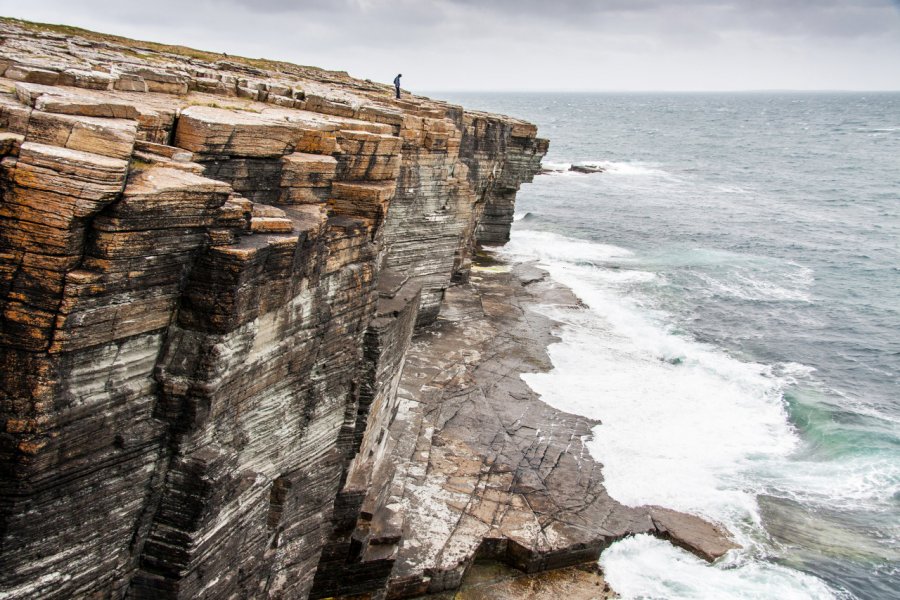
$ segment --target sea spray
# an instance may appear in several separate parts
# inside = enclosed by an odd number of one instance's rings
[[[605,485],[611,496],[628,505],[656,504],[700,515],[725,524],[744,548],[722,565],[750,565],[721,576],[715,567],[689,563],[680,550],[662,550],[654,541],[622,542],[606,552],[611,558],[604,563],[611,581],[624,577],[620,568],[631,560],[660,562],[637,581],[622,581],[621,594],[632,588],[642,591],[634,597],[655,593],[661,573],[691,564],[693,569],[681,569],[684,577],[702,581],[704,572],[740,598],[756,597],[760,582],[790,588],[794,598],[828,598],[832,594],[824,583],[797,572],[752,560],[770,553],[756,498],[765,489],[754,477],[755,469],[781,469],[799,441],[789,422],[783,399],[784,378],[777,376],[772,366],[737,360],[720,349],[672,332],[665,313],[643,307],[636,285],[664,285],[655,274],[639,269],[639,259],[628,249],[579,240],[545,232],[517,231],[502,253],[515,260],[537,260],[555,280],[571,288],[584,304],[584,308],[542,306],[537,309],[558,322],[561,341],[548,349],[554,368],[549,372],[522,375],[531,388],[555,408],[601,420],[587,446],[594,457],[604,464]],[[688,579],[673,584],[685,590],[684,598],[702,597],[715,589],[704,584],[691,588]],[[749,595],[736,592],[741,586],[754,592]]]

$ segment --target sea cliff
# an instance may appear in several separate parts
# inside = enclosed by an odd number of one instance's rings
[[[659,509],[623,507],[604,494],[600,469],[581,447],[590,423],[545,407],[514,375],[549,366],[542,348],[551,338],[549,322],[526,315],[525,286],[543,278],[472,265],[477,245],[508,240],[516,191],[536,174],[548,146],[530,123],[405,93],[398,101],[390,87],[311,67],[244,59],[7,20],[0,23],[0,595],[9,598],[302,598],[362,594],[400,598],[455,588],[475,558],[494,558],[530,572],[592,561],[611,540],[642,530],[664,535],[709,524]],[[728,546],[692,546],[714,557]]]

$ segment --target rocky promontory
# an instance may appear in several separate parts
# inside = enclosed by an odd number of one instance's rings
[[[581,445],[592,423],[546,407],[517,376],[524,371],[549,368],[544,350],[552,325],[527,308],[529,290],[552,285],[502,269],[472,266],[476,247],[508,240],[516,191],[536,174],[548,146],[530,123],[405,93],[398,101],[390,87],[331,71],[127,40],[69,28],[0,20],[0,598],[317,598],[354,595],[401,598],[456,588],[475,561],[492,559],[531,573],[590,562],[614,539],[636,532],[655,532],[712,559],[729,548],[721,533],[699,519],[656,508],[626,508],[605,495],[600,470]]]

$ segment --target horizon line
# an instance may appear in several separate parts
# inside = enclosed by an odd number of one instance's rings
[[[704,93],[900,93],[900,88],[892,89],[834,89],[824,88],[806,89],[784,88],[750,88],[748,89],[693,89],[689,90],[671,89],[581,89],[559,90],[533,89],[451,89],[431,90],[425,89],[420,92],[416,92],[416,95],[423,95],[443,93],[476,93],[497,94],[510,93],[533,94],[591,94],[614,93],[632,94],[643,93],[683,93],[687,94]]]

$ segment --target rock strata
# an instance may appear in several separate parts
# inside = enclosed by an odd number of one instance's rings
[[[395,101],[391,88],[320,69],[239,59],[6,20],[0,23],[0,358],[0,593],[7,598],[127,597],[144,598],[306,597],[320,569],[323,578],[343,560],[370,490],[390,481],[379,475],[397,405],[397,388],[414,325],[433,320],[450,281],[466,279],[485,206],[502,196],[511,205],[515,188],[532,177],[546,145],[527,123],[414,96]],[[390,568],[371,580],[384,584]]]
[[[475,557],[496,559],[530,572],[592,560],[606,543],[629,532],[654,531],[711,558],[728,544],[692,540],[715,532],[683,515],[620,506],[605,495],[598,465],[589,460],[580,443],[592,424],[542,405],[514,374],[548,365],[539,345],[549,340],[549,325],[522,308],[522,287],[512,279],[470,278],[475,246],[507,240],[516,190],[536,174],[547,144],[528,123],[415,96],[393,99],[393,88],[314,68],[238,58],[0,19],[0,596],[7,598],[300,598],[360,594],[401,597],[456,587]]]

